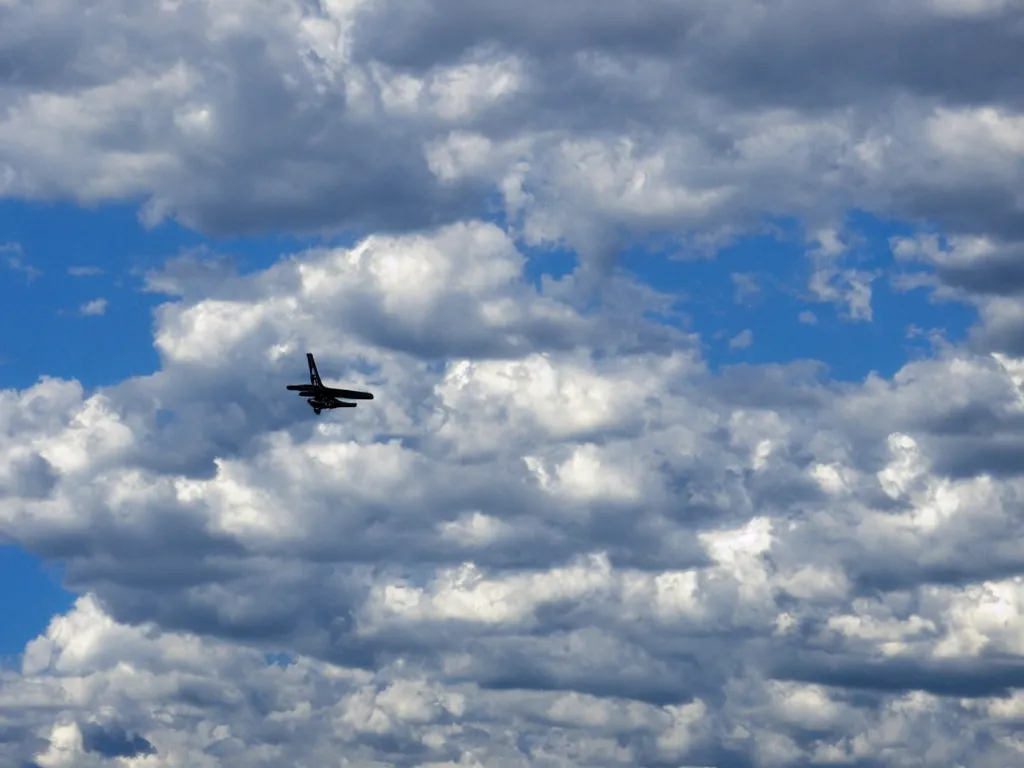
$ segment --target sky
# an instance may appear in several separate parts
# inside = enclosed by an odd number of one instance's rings
[[[1024,762],[1024,521],[1024,88],[1024,6],[1017,0],[863,0],[854,15],[840,0],[553,0],[476,4],[447,0],[132,1],[6,0],[0,13],[0,584],[0,764],[32,768],[281,766],[858,768],[1003,767]],[[314,352],[326,384],[373,391],[375,400],[318,416],[283,387],[306,377],[304,352]]]

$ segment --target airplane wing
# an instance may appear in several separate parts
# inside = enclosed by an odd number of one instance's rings
[[[316,387],[306,384],[296,385],[286,385],[287,390],[300,392],[304,396],[324,395],[357,400],[371,400],[375,398],[371,393],[344,389],[321,387]]]
[[[371,400],[375,398],[372,393],[342,389],[324,387],[318,391],[332,396],[355,400]]]

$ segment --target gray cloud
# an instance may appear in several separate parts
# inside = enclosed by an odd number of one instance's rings
[[[479,213],[483,194],[500,193],[504,210],[530,239],[553,244],[567,240],[595,259],[625,236],[693,230],[723,234],[758,225],[763,214],[804,217],[816,227],[832,222],[852,205],[885,214],[936,219],[954,232],[1018,234],[1019,148],[1012,138],[1019,102],[1019,11],[1011,3],[954,12],[952,3],[922,0],[896,10],[883,1],[864,4],[855,21],[836,3],[773,5],[771,12],[747,2],[678,4],[647,0],[624,10],[613,2],[590,6],[528,2],[509,9],[478,9],[445,0],[420,4],[311,4],[285,0],[238,21],[221,4],[193,3],[173,15],[154,2],[125,8],[114,1],[97,6],[87,19],[75,4],[44,16],[28,1],[4,6],[0,44],[11,72],[4,94],[11,108],[0,128],[6,195],[101,199],[148,198],[147,221],[171,215],[211,233],[345,227],[395,231],[439,224]],[[52,115],[82,115],[87,102],[95,118],[53,120]],[[57,144],[69,148],[67,158],[48,151]]]
[[[1024,705],[1017,691],[1022,620],[1019,436],[1024,399],[1014,255],[1020,238],[1020,11],[1008,2],[867,2],[853,15],[836,3],[667,2],[358,4],[279,2],[239,10],[223,3],[50,5],[22,1],[0,7],[4,116],[0,123],[0,193],[9,197],[147,201],[140,214],[150,224],[170,215],[209,234],[350,228],[374,231],[351,248],[312,248],[247,276],[214,250],[186,253],[143,275],[144,289],[167,297],[153,315],[159,370],[94,392],[55,378],[0,395],[0,535],[65,566],[67,585],[83,596],[26,648],[19,668],[0,671],[0,763],[106,768],[133,751],[168,764],[242,766],[317,764],[519,766],[1015,765],[1020,755],[1012,734]],[[694,336],[648,319],[655,312],[680,320],[674,301],[612,269],[618,248],[656,238],[710,250],[774,214],[800,220],[813,264],[810,294],[870,320],[872,274],[856,268],[840,218],[850,208],[936,220],[952,245],[921,238],[893,243],[899,257],[925,268],[937,299],[973,302],[981,317],[970,344],[907,365],[891,378],[836,385],[818,362],[707,369]],[[282,387],[303,377],[303,351],[315,351],[325,380],[375,391],[378,399],[341,416],[316,418]],[[562,279],[526,280],[524,246],[575,247],[584,267]],[[501,226],[478,221],[486,205],[503,216]]]
[[[209,252],[202,248],[184,252],[175,257],[168,259],[158,268],[145,271],[142,275],[144,291],[192,300],[207,296],[215,289],[237,275],[238,269],[234,259],[224,255]]]
[[[994,235],[939,237],[935,235],[924,235],[916,237],[894,238],[890,244],[897,259],[907,264],[924,264],[931,268],[929,272],[910,271],[901,276],[897,284],[905,290],[922,287],[930,291],[935,300],[964,302],[978,309],[978,320],[971,329],[970,342],[973,348],[981,352],[1007,353],[1018,357],[1024,350],[1024,316],[1021,311],[1020,297],[1022,285],[1021,258],[1024,253],[1024,242],[1020,239],[1007,239]]]
[[[685,336],[638,319],[645,306],[624,276],[609,282],[602,312],[582,311],[568,283],[532,287],[522,276],[523,259],[498,227],[469,223],[401,237],[373,237],[349,249],[313,249],[249,276],[215,272],[204,297],[198,280],[155,314],[161,370],[88,395],[76,383],[50,380],[0,398],[6,483],[0,511],[4,533],[41,555],[64,560],[67,584],[87,597],[30,645],[4,693],[19,712],[4,758],[95,765],[130,747],[195,764],[268,765],[337,753],[397,765],[455,762],[472,752],[480,763],[809,765],[839,758],[908,766],[928,748],[948,759],[995,765],[1012,753],[1006,743],[958,739],[1007,714],[1021,602],[1016,593],[1019,481],[992,451],[1014,434],[1020,387],[1012,360],[957,351],[908,365],[892,379],[832,386],[816,363],[707,370]],[[301,352],[316,347],[323,376],[378,391],[378,399],[339,420],[314,420],[281,387],[303,371]],[[338,306],[372,307],[397,332],[383,337]],[[900,724],[909,734],[896,754],[881,733]],[[295,663],[267,666],[263,653],[286,650]],[[69,703],[57,691],[85,684],[83,696]],[[528,323],[541,312],[552,330],[535,334]],[[1006,605],[1006,621],[990,619],[993,605]],[[614,296],[633,296],[633,319]],[[461,319],[477,318],[467,345]],[[97,719],[112,706],[121,720]]]

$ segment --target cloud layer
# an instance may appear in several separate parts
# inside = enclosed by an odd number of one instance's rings
[[[188,254],[145,276],[147,290],[168,296],[153,317],[159,371],[90,393],[74,381],[46,378],[27,390],[0,392],[0,535],[66,565],[67,584],[83,597],[33,642],[0,687],[0,759],[16,766],[148,766],[411,765],[422,766],[993,766],[1019,763],[1024,605],[1021,499],[1024,354],[1017,260],[1021,251],[1021,6],[1012,2],[949,0],[862,3],[725,1],[468,4],[458,2],[76,3],[0,2],[3,115],[0,119],[0,195],[142,200],[148,222],[172,216],[211,235],[275,229],[360,229],[357,245],[295,253],[263,271],[239,277],[228,262]],[[892,241],[902,286],[978,307],[979,323],[964,348],[941,347],[893,376],[838,386],[813,363],[708,370],[695,336],[651,317],[673,315],[676,300],[610,268],[617,248],[656,238],[699,249],[760,226],[765,216],[796,217],[806,229],[814,297],[847,305],[850,319],[871,322],[871,274],[849,265],[848,209],[922,220],[931,230]],[[319,420],[282,386],[303,379],[303,351],[314,351],[325,379],[378,393],[373,403]],[[565,245],[578,250],[584,268],[559,280],[526,278],[526,249]],[[733,341],[759,343],[756,327]]]
[[[889,214],[938,219],[957,232],[1021,238],[1020,161],[1024,148],[1019,84],[1021,11],[1018,3],[939,0],[861,3],[854,15],[844,3],[638,0],[634,3],[527,2],[483,8],[450,0],[417,3],[277,0],[259,5],[208,2],[78,3],[11,0],[0,7],[7,111],[0,123],[0,193],[10,196],[70,196],[83,201],[143,197],[150,221],[171,215],[209,232],[350,226],[394,230],[437,224],[479,213],[484,193],[498,191],[499,205],[531,242],[569,241],[590,251],[621,231],[722,234],[755,225],[763,213],[830,222],[853,206]]]
[[[433,231],[302,253],[254,276],[222,276],[203,297],[170,300],[156,313],[160,371],[89,395],[73,382],[50,380],[3,396],[3,529],[37,553],[66,559],[68,584],[87,596],[27,649],[20,674],[8,672],[8,755],[46,765],[104,765],[104,750],[152,751],[145,765],[280,765],[338,754],[392,765],[663,765],[922,764],[1005,765],[1017,753],[1011,730],[1021,618],[1020,467],[1014,429],[1024,414],[1019,362],[957,350],[907,366],[894,378],[834,387],[803,366],[707,370],[688,336],[649,321],[578,311],[555,280],[538,289],[521,278],[523,260],[506,234],[490,223],[463,223]],[[316,420],[281,387],[301,374],[303,349],[316,349],[323,375],[378,392],[379,399],[338,419]],[[293,653],[292,665],[267,667],[263,652]],[[621,276],[605,287],[611,293],[640,289]],[[169,276],[151,275],[152,284],[181,290]],[[1004,723],[1007,736],[980,738]]]

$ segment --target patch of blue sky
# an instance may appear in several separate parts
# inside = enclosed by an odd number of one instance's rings
[[[620,267],[657,290],[680,298],[676,308],[685,319],[683,327],[700,335],[708,362],[713,370],[737,363],[760,364],[815,360],[826,364],[829,378],[845,382],[863,380],[871,371],[890,377],[906,363],[928,353],[935,331],[949,342],[963,341],[977,314],[971,307],[953,302],[934,302],[928,289],[903,290],[895,281],[907,268],[893,259],[889,238],[914,235],[922,226],[879,218],[856,210],[848,215],[843,237],[850,247],[833,262],[837,274],[849,270],[871,274],[871,320],[853,319],[848,302],[823,300],[810,289],[815,263],[803,230],[795,220],[780,220],[767,223],[762,233],[741,237],[713,254],[690,252],[679,245],[655,249],[641,245],[622,252]],[[525,277],[539,287],[544,274],[557,278],[574,271],[579,261],[570,249],[524,249],[528,256]],[[679,320],[652,316],[667,323]]]
[[[75,596],[61,588],[59,569],[46,566],[37,558],[12,545],[0,546],[0,583],[3,587],[0,591],[0,659],[7,665],[22,652],[27,642],[44,631],[53,615],[67,611],[74,602]]]
[[[202,247],[232,258],[242,273],[267,267],[283,254],[322,243],[321,238],[261,237],[209,240],[170,221],[148,230],[139,223],[135,206],[125,205],[85,209],[68,204],[46,205],[9,201],[0,205],[0,243],[16,244],[20,250],[0,253],[0,260],[18,259],[0,272],[0,325],[9,329],[0,348],[0,387],[27,387],[43,374],[77,379],[90,388],[154,370],[158,361],[152,345],[152,308],[166,297],[140,292],[140,274],[183,252]],[[888,247],[889,237],[913,233],[913,226],[852,212],[847,223],[856,244],[841,260],[843,267],[877,273],[871,285],[873,318],[870,322],[849,321],[843,304],[816,301],[808,289],[812,266],[800,228],[792,221],[774,222],[771,232],[739,239],[711,259],[633,249],[623,253],[622,265],[658,290],[678,294],[692,329],[701,335],[712,367],[736,363],[782,362],[807,358],[823,360],[835,378],[856,381],[872,370],[888,376],[921,350],[929,330],[938,329],[952,342],[963,338],[974,317],[972,309],[953,303],[933,304],[924,288],[904,293],[890,282],[898,270]],[[542,275],[563,276],[577,266],[576,256],[570,250],[528,250],[527,278],[538,284]],[[500,209],[492,205],[487,218],[504,225]],[[82,316],[91,303],[95,314]],[[740,343],[749,330],[750,345]],[[914,327],[925,334],[907,333]]]
[[[70,204],[37,204],[13,201],[0,203],[0,246],[9,245],[0,255],[0,327],[7,329],[0,339],[0,389],[29,387],[42,375],[77,379],[88,388],[115,383],[129,376],[149,374],[159,366],[152,342],[152,309],[168,297],[141,292],[142,272],[159,267],[169,258],[199,247],[231,257],[242,274],[268,267],[282,255],[321,243],[321,239],[275,236],[209,240],[170,221],[148,230],[139,223],[136,206],[122,205],[83,209]]]
[[[295,656],[290,653],[278,651],[273,651],[264,653],[264,658],[267,665],[272,666],[287,667],[296,663]]]
[[[577,268],[579,261],[575,252],[565,248],[537,249],[527,248],[520,244],[520,250],[524,251],[528,259],[523,270],[525,279],[540,290],[542,286],[542,279],[546,276],[556,280],[570,274]]]
[[[905,223],[881,220],[861,212],[849,215],[847,226],[851,248],[834,262],[838,271],[850,269],[873,274],[870,320],[852,320],[849,306],[843,302],[821,301],[809,288],[815,265],[801,230],[793,221],[775,222],[766,233],[743,237],[719,251],[714,259],[636,249],[624,252],[622,266],[659,291],[680,295],[679,310],[687,317],[687,328],[699,334],[704,344],[706,357],[713,370],[732,364],[786,363],[809,358],[827,364],[829,377],[841,381],[859,381],[873,371],[889,377],[909,361],[927,352],[928,332],[937,331],[950,342],[963,340],[976,316],[973,309],[953,302],[935,303],[925,288],[905,292],[892,281],[903,269],[892,256],[888,238],[913,234],[915,228]]]

